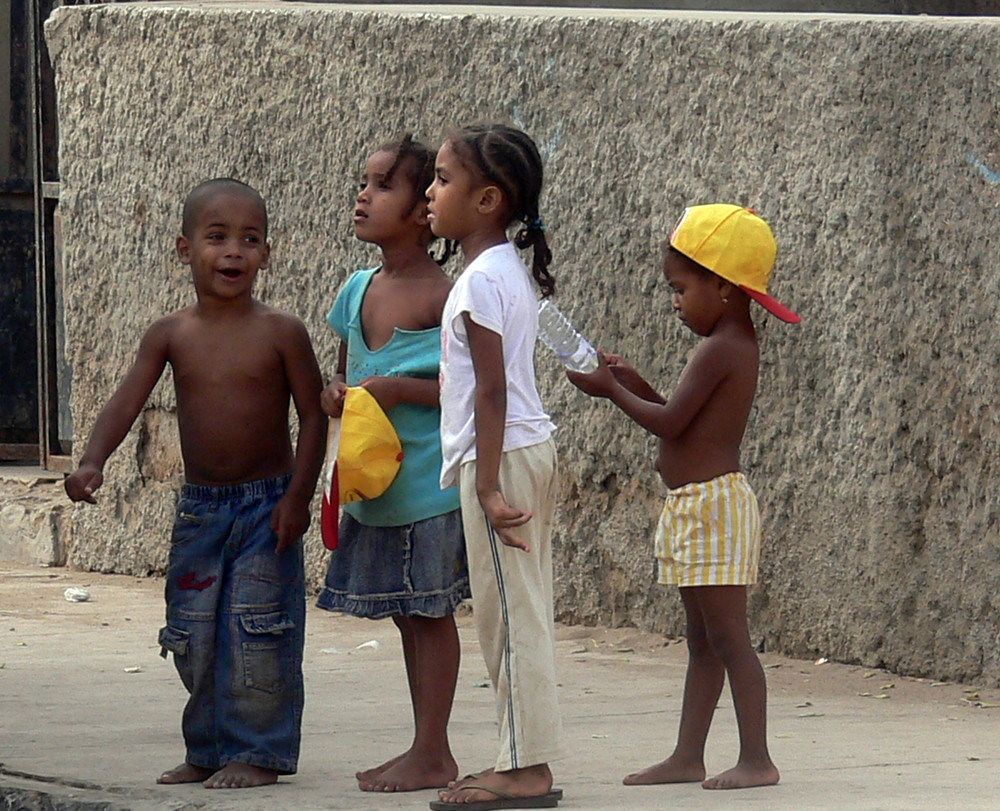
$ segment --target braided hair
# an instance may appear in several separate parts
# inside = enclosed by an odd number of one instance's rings
[[[413,203],[403,216],[408,216],[420,203],[426,200],[425,192],[434,180],[436,152],[413,138],[412,132],[406,132],[401,138],[383,145],[377,150],[396,154],[394,160],[385,177],[385,182],[390,181],[397,171],[402,169],[413,190]],[[444,265],[455,252],[457,247],[453,240],[444,240],[441,256],[433,257],[438,265]],[[432,234],[432,242],[436,237]]]
[[[514,236],[514,243],[519,249],[533,248],[531,272],[545,299],[555,292],[555,281],[548,269],[552,256],[545,235],[545,227],[539,214],[539,200],[542,188],[543,174],[542,160],[534,141],[521,130],[502,124],[480,124],[465,127],[451,134],[448,139],[460,157],[468,161],[489,181],[498,185],[507,201],[510,215],[509,223],[520,222],[521,226]]]

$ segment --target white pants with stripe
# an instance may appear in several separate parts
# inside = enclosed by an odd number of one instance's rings
[[[535,513],[529,522],[514,531],[532,547],[530,552],[504,545],[487,520],[476,494],[476,461],[466,462],[460,470],[461,503],[474,611],[479,640],[495,692],[500,744],[495,770],[506,771],[550,762],[560,757],[561,724],[557,702],[551,540],[558,483],[555,443],[551,441],[502,454],[499,480],[501,492],[510,506]]]

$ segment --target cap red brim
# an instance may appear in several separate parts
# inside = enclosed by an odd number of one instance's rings
[[[339,543],[339,485],[337,468],[335,464],[330,489],[324,491],[321,509],[321,536],[325,547],[330,550],[337,550]]]
[[[767,310],[781,320],[788,323],[801,323],[801,317],[789,309],[767,294],[756,291],[742,285],[740,286],[745,292]]]

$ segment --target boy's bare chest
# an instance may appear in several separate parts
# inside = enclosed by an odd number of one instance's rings
[[[269,384],[284,378],[283,367],[279,353],[267,335],[249,331],[245,333],[229,334],[206,334],[195,336],[186,336],[171,346],[170,362],[178,384],[187,387],[203,387],[216,389],[230,387],[235,390],[251,385]]]

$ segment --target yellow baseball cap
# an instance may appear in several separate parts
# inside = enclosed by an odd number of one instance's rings
[[[670,235],[669,244],[681,253],[722,278],[737,285],[772,314],[789,323],[799,323],[802,318],[767,294],[767,286],[777,252],[777,246],[770,226],[751,209],[729,204],[710,204],[687,207]]]
[[[362,387],[349,387],[345,396],[336,464],[340,504],[375,498],[382,495],[389,487],[399,471],[403,455],[401,444],[393,425],[373,395]]]

